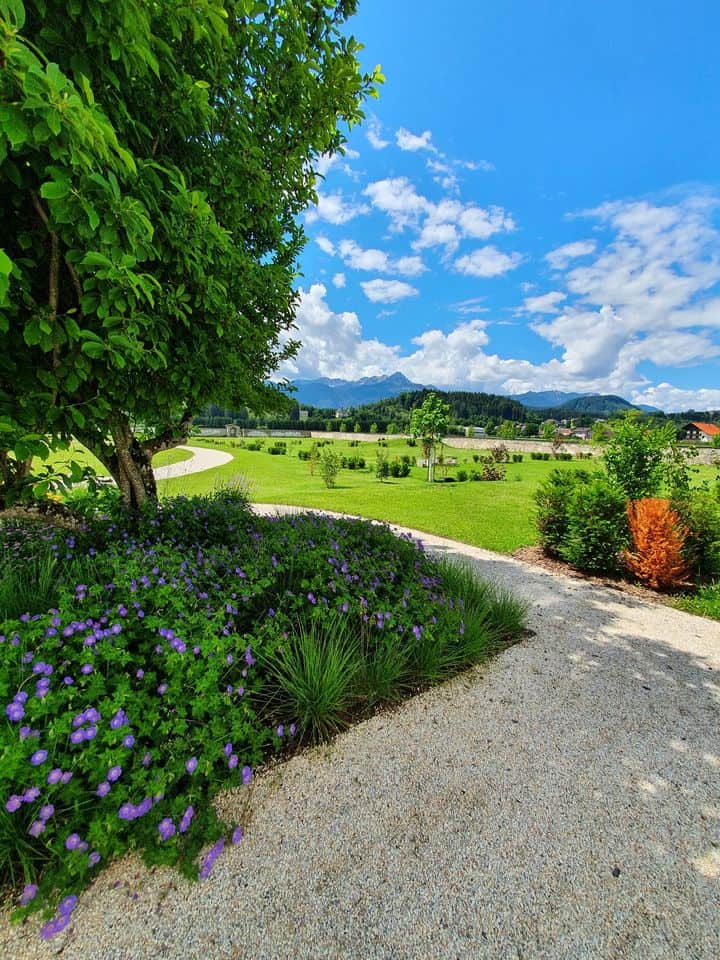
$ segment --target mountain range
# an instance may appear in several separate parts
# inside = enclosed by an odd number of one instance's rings
[[[357,407],[394,397],[406,392],[421,391],[432,387],[412,382],[399,371],[389,375],[362,378],[355,381],[333,378],[303,379],[294,381],[295,393],[291,396],[302,405],[328,409]],[[510,397],[528,408],[545,411],[557,409],[569,414],[574,412],[599,416],[609,416],[634,406],[619,396],[586,394],[554,390],[526,392]],[[658,412],[657,408],[640,404],[636,407],[646,412]]]
[[[297,391],[292,396],[299,404],[320,408],[330,409],[360,406],[407,392],[427,389],[424,385],[412,382],[399,372],[388,375],[362,378],[354,382],[336,378],[302,379],[292,382]]]

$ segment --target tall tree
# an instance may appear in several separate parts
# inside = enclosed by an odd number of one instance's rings
[[[298,216],[316,197],[316,158],[342,149],[344,127],[360,121],[363,98],[376,92],[381,73],[363,74],[357,60],[360,45],[342,30],[357,0],[160,0],[26,0],[0,0],[0,333],[8,345],[0,357],[1,483],[23,478],[30,455],[75,435],[92,449],[115,478],[129,507],[155,494],[151,456],[186,439],[193,415],[211,402],[269,410],[283,399],[267,376],[298,347],[290,335],[294,317],[297,258],[305,239]]]

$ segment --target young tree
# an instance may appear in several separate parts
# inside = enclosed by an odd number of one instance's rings
[[[674,493],[689,489],[689,471],[686,452],[677,445],[675,424],[668,423],[660,427],[654,427],[642,421],[634,410],[624,418],[612,424],[613,434],[607,445],[604,456],[606,470],[609,476],[631,500],[657,496],[666,482]]]
[[[288,334],[294,320],[296,263],[305,238],[296,216],[315,199],[317,157],[342,149],[341,125],[360,121],[362,100],[373,92],[382,75],[362,73],[357,58],[361,45],[341,31],[357,0],[200,0],[188,5],[169,0],[127,0],[113,5],[99,0],[0,0],[0,319],[0,412],[2,481],[27,472],[27,459],[46,443],[66,443],[73,434],[90,447],[116,479],[128,506],[136,507],[155,492],[151,456],[186,439],[193,415],[210,402],[268,410],[283,403],[280,390],[267,384],[268,375],[298,347]]]
[[[413,437],[420,437],[427,451],[428,467],[428,482],[433,483],[435,455],[435,448],[442,440],[447,431],[451,410],[450,404],[443,402],[435,393],[431,392],[427,396],[421,406],[411,412],[410,427]]]

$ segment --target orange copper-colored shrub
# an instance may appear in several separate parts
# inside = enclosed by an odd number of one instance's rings
[[[689,568],[682,554],[688,530],[682,523],[676,511],[672,509],[668,500],[659,498],[645,498],[628,502],[627,512],[634,550],[625,552],[624,559],[627,566],[641,581],[657,589],[666,589],[680,584],[686,579]]]

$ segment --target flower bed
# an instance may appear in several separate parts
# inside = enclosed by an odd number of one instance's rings
[[[261,519],[250,514],[242,497],[223,491],[208,499],[177,499],[150,506],[136,524],[112,515],[93,520],[76,532],[9,521],[0,527],[2,557],[0,601],[0,703],[4,712],[0,746],[0,872],[20,898],[18,917],[39,906],[54,911],[41,931],[48,938],[69,925],[78,893],[106,862],[130,849],[138,849],[148,863],[174,863],[189,876],[207,877],[225,842],[238,842],[242,825],[220,823],[211,800],[220,788],[247,786],[254,768],[271,754],[330,734],[385,703],[455,673],[519,634],[525,617],[520,606],[427,557],[418,544],[377,525],[316,515]],[[27,595],[37,597],[34,610],[22,606]]]

